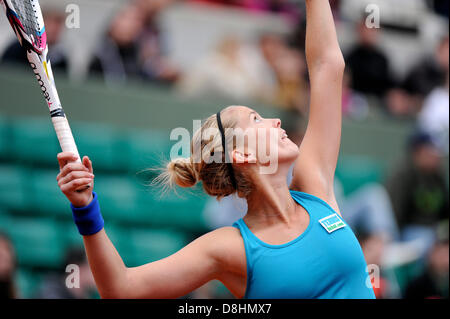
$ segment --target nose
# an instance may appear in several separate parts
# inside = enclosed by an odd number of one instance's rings
[[[274,119],[274,124],[276,128],[280,128],[281,126],[281,120],[277,118],[278,119]]]

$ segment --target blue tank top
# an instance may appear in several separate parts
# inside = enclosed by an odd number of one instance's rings
[[[297,238],[287,243],[280,245],[271,245],[262,241],[253,234],[247,226],[242,218],[232,225],[239,229],[244,241],[247,265],[247,286],[244,298],[255,299],[314,299],[318,298],[329,299],[374,299],[375,295],[368,276],[367,266],[359,243],[352,230],[332,208],[323,200],[315,196],[302,192],[290,191],[291,195],[296,202],[305,208],[311,218],[306,230]]]

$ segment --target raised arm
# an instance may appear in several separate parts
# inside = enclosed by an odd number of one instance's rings
[[[342,81],[345,65],[344,59],[338,43],[332,12],[328,0],[306,0],[307,25],[306,30],[306,58],[309,72],[311,92],[308,126],[302,143],[300,147],[300,154],[295,164],[291,188],[315,195],[325,200],[331,201],[330,205],[337,210],[333,192],[333,181],[340,147],[341,127],[342,119],[341,115]]]

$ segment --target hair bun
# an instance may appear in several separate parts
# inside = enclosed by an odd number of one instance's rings
[[[198,179],[198,175],[190,158],[178,158],[171,161],[167,166],[167,172],[169,173],[171,182],[175,183],[181,187],[192,187],[197,183]]]

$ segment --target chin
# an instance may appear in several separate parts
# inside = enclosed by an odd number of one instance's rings
[[[281,150],[280,151],[278,160],[280,163],[283,162],[294,162],[298,157],[300,153],[299,151],[299,147],[297,145],[292,142],[292,145],[288,147],[285,147]]]

